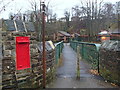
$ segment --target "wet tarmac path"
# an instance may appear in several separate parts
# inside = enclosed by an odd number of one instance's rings
[[[89,72],[90,69],[89,64],[88,64],[85,62],[81,60],[80,61],[80,80],[77,80],[76,77],[76,69],[77,55],[69,45],[70,44],[65,45],[67,44],[64,45],[63,54],[63,62],[62,66],[60,66],[57,70],[57,79],[53,82],[47,86],[49,87],[47,88],[115,88],[117,87],[112,85],[108,82],[104,82],[106,81],[100,76],[94,75]]]

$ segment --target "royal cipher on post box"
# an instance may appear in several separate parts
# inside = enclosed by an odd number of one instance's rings
[[[16,69],[19,70],[23,69],[30,68],[30,46],[29,43],[30,45],[30,41],[29,37],[16,37]]]

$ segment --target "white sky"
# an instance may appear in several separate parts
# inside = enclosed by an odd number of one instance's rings
[[[63,17],[64,15],[64,11],[65,9],[70,10],[71,8],[72,7],[76,5],[80,5],[81,1],[88,1],[86,0],[50,0],[50,1],[49,6],[53,8],[54,11],[52,12],[57,13],[57,17]],[[12,1],[10,0],[6,0],[7,2],[10,1],[12,2],[7,6],[6,10],[1,12],[0,14],[0,18],[4,18],[7,19],[9,15],[10,12],[15,13],[17,13],[21,8],[21,11],[22,13],[28,10],[32,10],[31,9],[29,1],[31,0],[16,0]],[[109,2],[114,3],[120,1],[120,0],[108,0],[110,1],[106,0],[102,0],[105,2]],[[47,3],[49,0],[45,0]],[[3,5],[4,3],[5,5],[5,0],[3,0],[4,1]],[[38,1],[40,0],[36,0],[34,1]]]

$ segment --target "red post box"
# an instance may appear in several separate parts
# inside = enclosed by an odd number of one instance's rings
[[[30,42],[29,37],[16,37],[16,69],[19,70],[23,69],[30,68],[30,48],[29,44]]]

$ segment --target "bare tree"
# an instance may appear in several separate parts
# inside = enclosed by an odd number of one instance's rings
[[[15,14],[14,14],[10,12],[9,15],[9,19],[12,20],[22,20],[22,16],[21,12],[22,8],[16,11],[18,12]]]
[[[29,0],[30,6],[33,12],[32,14],[31,12],[31,17],[30,15],[32,22],[33,20],[33,24],[34,22],[36,32],[38,32],[38,35],[37,35],[40,42],[41,32],[41,14],[42,16],[41,9],[41,0],[38,1],[34,0]],[[39,2],[39,3],[38,4],[38,2]]]
[[[118,21],[118,25],[117,23],[118,27],[118,31],[120,32],[120,1],[116,3],[116,8],[117,14],[116,12],[118,19],[117,17]]]
[[[72,15],[78,17],[79,17],[76,21],[84,22],[87,24],[85,25],[86,27],[87,36],[88,34],[90,37],[95,35],[99,32],[100,22],[101,12],[103,1],[104,0],[100,0],[98,3],[98,0],[86,0],[85,2],[84,0],[84,4],[82,0],[81,2],[81,6],[80,4],[81,7],[77,6],[77,7],[71,9],[76,13]]]
[[[74,32],[78,32],[79,34],[80,26],[80,18],[82,15],[82,13],[80,12],[82,12],[79,6],[77,5],[74,7],[72,7],[72,16],[71,20],[73,21],[71,22],[75,24],[73,24]]]
[[[65,9],[64,16],[65,14],[66,24],[66,30],[69,29],[70,25],[70,12],[66,10]]]
[[[2,13],[2,11],[5,11],[7,6],[12,2],[10,1],[15,1],[13,0],[5,2],[7,1],[5,0],[0,0],[0,13]]]
[[[103,19],[105,23],[104,24],[104,28],[107,29],[111,26],[109,25],[112,24],[112,20],[113,22],[115,12],[113,11],[115,11],[114,6],[112,3],[105,3],[103,6],[102,15],[104,16]]]

